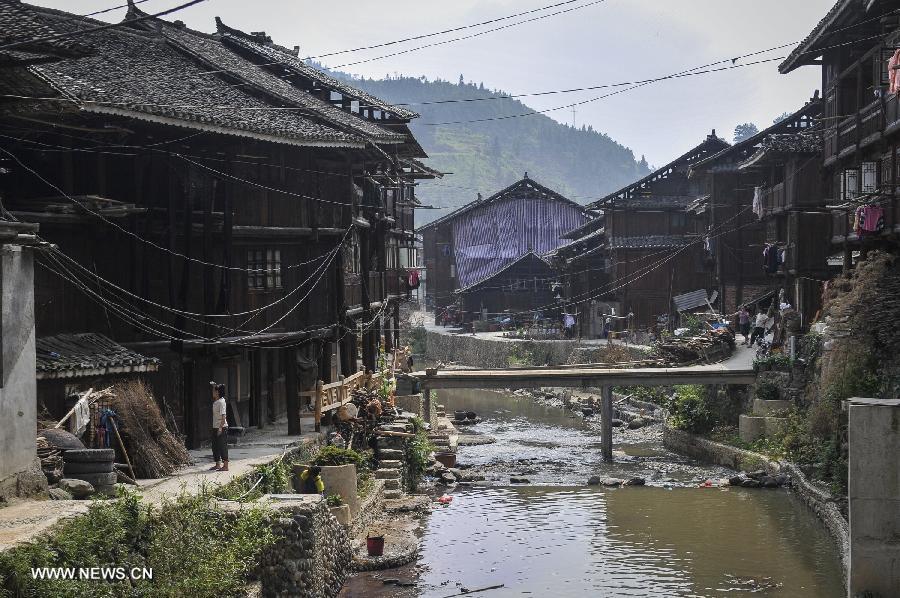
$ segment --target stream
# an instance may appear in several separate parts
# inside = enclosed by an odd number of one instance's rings
[[[438,400],[448,410],[475,410],[483,421],[462,431],[493,436],[494,444],[459,447],[458,462],[486,478],[476,485],[455,488],[451,505],[433,510],[424,523],[420,558],[415,565],[399,570],[356,575],[347,585],[342,596],[444,597],[504,584],[476,595],[488,598],[511,596],[761,596],[803,598],[836,598],[845,595],[836,546],[813,514],[789,489],[699,488],[703,480],[727,477],[730,470],[698,464],[668,451],[661,445],[659,424],[638,430],[615,429],[615,463],[601,462],[599,425],[562,409],[540,405],[533,398],[506,393],[467,390],[439,392]],[[609,488],[585,485],[589,475],[620,478],[643,477],[647,486]],[[389,576],[415,581],[415,586],[402,588],[382,583]],[[528,478],[529,484],[510,484],[509,477]]]

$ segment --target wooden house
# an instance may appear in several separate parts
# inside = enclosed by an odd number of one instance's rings
[[[589,219],[582,206],[529,178],[526,172],[524,178],[485,199],[481,197],[447,215],[420,228],[423,238],[423,251],[427,276],[426,302],[438,312],[456,301],[455,291],[469,288],[488,279],[507,266],[530,252],[540,255],[550,252],[564,243],[563,234],[585,223]],[[467,321],[480,316],[483,312],[476,310],[464,314]]]
[[[822,176],[819,121],[822,105],[817,93],[806,105],[764,130],[692,166],[690,178],[704,181],[710,195],[699,206],[708,218],[718,288],[725,314],[735,313],[741,305],[752,305],[780,295],[799,310],[805,322],[810,320],[820,308],[821,282],[827,278],[830,222],[821,185]],[[767,246],[777,259],[768,260]]]
[[[552,286],[558,279],[557,272],[547,260],[531,250],[492,274],[458,291],[461,311],[473,315],[472,319],[503,318],[505,314],[514,317],[520,314],[532,314],[536,312],[550,312],[557,305]]]
[[[556,269],[564,290],[565,310],[575,316],[578,336],[582,338],[600,338],[605,334],[604,327],[609,322],[620,323],[610,318],[621,316],[620,307],[615,300],[614,294],[608,292],[609,282],[609,260],[604,216],[600,213],[580,227],[568,232],[563,237],[569,241],[547,255]]]
[[[647,330],[665,322],[672,311],[672,297],[700,289],[710,289],[712,281],[708,250],[704,243],[706,231],[705,218],[689,208],[709,193],[701,182],[687,178],[690,166],[729,147],[728,143],[718,138],[714,131],[704,141],[681,156],[639,180],[587,206],[590,210],[602,210],[604,215],[604,247],[608,260],[608,283],[580,298],[583,312],[590,308],[584,306],[586,301],[599,299],[617,309],[618,314],[629,317],[629,325],[639,330]]]
[[[900,70],[894,68],[900,61],[900,22],[896,2],[885,0],[856,1],[839,0],[814,29],[791,53],[778,69],[784,74],[806,65],[821,65],[823,86],[822,149],[824,197],[832,215],[832,241],[835,252],[843,254],[843,268],[851,268],[853,253],[876,247],[895,247],[900,231],[900,206],[897,199],[900,127]]]
[[[404,297],[399,269],[401,251],[412,248],[413,175],[406,161],[425,156],[406,126],[413,113],[390,105],[315,71],[265,37],[222,28],[208,35],[144,15],[133,6],[123,26],[76,34],[87,53],[58,62],[5,69],[4,77],[23,99],[2,99],[3,166],[9,173],[0,179],[4,207],[17,219],[40,223],[42,237],[59,247],[40,256],[36,277],[37,336],[96,333],[158,362],[158,371],[148,377],[192,447],[209,437],[209,380],[227,383],[235,425],[263,426],[287,414],[290,432],[299,431],[300,392],[319,379],[330,381],[363,365],[374,369],[380,340],[397,327],[397,303]],[[62,32],[80,31],[103,23],[59,11],[31,8],[40,25]]]

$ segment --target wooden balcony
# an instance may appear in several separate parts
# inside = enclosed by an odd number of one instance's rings
[[[900,98],[896,95],[889,95],[883,99],[877,99],[861,109],[857,113],[842,120],[825,132],[824,139],[824,157],[826,165],[843,156],[851,153],[859,147],[865,147],[881,139],[883,135],[893,133],[900,128]]]
[[[763,211],[763,217],[780,213],[786,209],[787,205],[787,195],[784,182],[768,188],[762,191],[761,200]]]

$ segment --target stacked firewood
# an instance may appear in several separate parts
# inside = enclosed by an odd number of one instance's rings
[[[731,353],[734,346],[734,336],[724,328],[719,331],[711,331],[702,335],[675,337],[662,341],[656,345],[656,352],[668,365],[688,365],[696,363],[712,363],[728,357]]]
[[[63,465],[62,452],[50,444],[45,437],[39,435],[36,439],[37,451],[37,455],[40,461],[42,470],[48,479],[55,481],[62,477]]]

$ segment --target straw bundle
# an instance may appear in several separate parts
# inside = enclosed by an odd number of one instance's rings
[[[159,478],[170,474],[180,466],[190,462],[190,456],[184,445],[168,428],[151,390],[143,381],[132,380],[117,384],[113,390],[114,397],[110,399],[111,408],[117,413],[120,424],[120,432],[137,476],[141,478]]]

